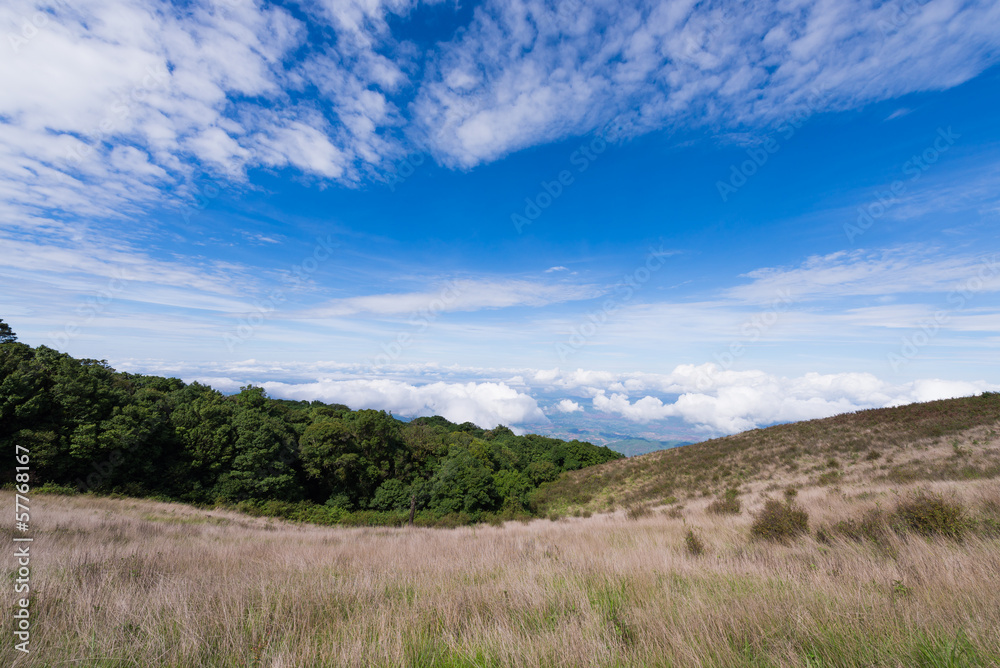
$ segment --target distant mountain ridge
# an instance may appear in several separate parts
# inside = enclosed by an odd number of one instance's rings
[[[620,440],[605,444],[605,446],[628,457],[636,456],[686,445],[690,445],[691,441],[677,440],[657,440],[641,438],[629,438]]]

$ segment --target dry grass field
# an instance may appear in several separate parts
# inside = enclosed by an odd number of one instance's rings
[[[15,652],[9,639],[10,605],[4,605],[8,638],[0,650],[2,665],[27,666],[896,666],[1000,666],[1000,542],[993,532],[1000,509],[1000,484],[994,480],[818,486],[800,490],[795,499],[809,514],[810,532],[782,543],[753,540],[749,526],[767,491],[743,493],[739,515],[710,513],[708,497],[664,508],[454,529],[336,528],[300,525],[157,502],[80,496],[36,495],[31,508],[36,539],[32,549],[32,654]],[[971,530],[956,538],[887,531],[876,539],[853,539],[832,527],[875,508],[890,509],[917,486],[965,508]],[[701,542],[702,554],[692,554],[688,531]],[[11,508],[14,495],[3,491],[0,497]],[[12,532],[5,526],[3,539],[9,546]]]

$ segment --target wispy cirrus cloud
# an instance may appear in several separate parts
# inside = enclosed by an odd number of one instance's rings
[[[339,299],[303,313],[300,317],[322,318],[363,314],[378,316],[393,316],[414,314],[422,311],[447,312],[473,311],[521,306],[538,307],[564,302],[590,299],[602,295],[604,290],[594,285],[579,285],[563,283],[547,283],[525,280],[456,279],[445,283],[434,289],[415,292],[380,294]]]
[[[431,79],[422,86],[416,102],[416,118],[428,142],[443,161],[468,167],[525,147],[592,131],[614,120],[629,135],[673,125],[718,125],[731,129],[767,125],[797,112],[840,110],[917,91],[947,88],[971,78],[997,60],[999,8],[993,3],[908,4],[904,12],[897,3],[831,2],[729,4],[717,2],[548,2],[541,0],[514,3],[494,0],[480,9],[468,29],[442,48]]]
[[[725,290],[725,297],[752,303],[771,300],[777,292],[793,293],[796,300],[818,300],[864,295],[884,296],[930,292],[951,292],[962,282],[971,280],[985,272],[994,279],[999,272],[1000,255],[994,252],[979,256],[968,253],[941,255],[932,249],[910,246],[875,251],[861,249],[808,257],[800,266],[761,268],[745,274],[752,282]],[[1000,280],[981,282],[977,289],[991,291],[1000,290]]]

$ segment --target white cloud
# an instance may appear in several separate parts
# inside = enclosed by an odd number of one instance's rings
[[[732,128],[775,123],[796,113],[849,108],[915,91],[948,88],[977,75],[997,60],[999,7],[994,2],[906,4],[909,14],[893,2],[875,8],[863,0],[780,3],[714,3],[598,0],[570,2],[492,0],[477,10],[471,25],[444,48],[416,102],[416,118],[428,142],[444,161],[468,167],[534,144],[593,131],[612,121],[628,135],[683,123],[719,125]]]
[[[425,54],[394,36],[391,18],[406,23],[414,0],[323,0],[304,4],[304,14],[251,0],[197,1],[180,6],[161,0],[83,0],[73,3],[11,0],[0,7],[0,23],[13,28],[0,52],[0,89],[18,93],[0,97],[0,215],[7,224],[53,226],[58,214],[80,219],[129,217],[162,200],[187,195],[194,174],[209,169],[236,183],[244,183],[248,167],[284,168],[349,185],[375,177],[408,151],[427,148],[446,164],[470,166],[528,146],[595,131],[614,119],[625,134],[706,123],[726,129],[774,124],[797,110],[808,113],[850,108],[916,91],[947,88],[973,77],[998,59],[1000,4],[986,2],[913,4],[909,15],[892,2],[874,8],[862,0],[732,5],[693,2],[582,0],[563,2],[492,0],[476,10],[470,25]],[[332,38],[318,43],[309,36],[326,32]],[[32,20],[39,24],[10,42]]]
[[[314,53],[300,62],[296,50],[316,51],[306,43],[306,25],[282,8],[244,0],[222,2],[198,1],[181,7],[162,0],[83,0],[74,4],[13,0],[0,8],[0,24],[20,27],[26,16],[41,24],[30,38],[0,50],[0,88],[19,92],[0,97],[0,180],[15,186],[4,192],[10,223],[43,218],[51,209],[83,218],[89,215],[113,218],[134,213],[154,201],[185,193],[185,186],[201,168],[240,183],[248,166],[291,167],[302,173],[348,182],[395,152],[375,137],[394,115],[381,90],[398,88],[403,73],[374,50],[392,41],[384,26],[384,11],[405,10],[401,3],[372,6],[378,21],[347,21],[351,12],[341,11],[334,25],[340,33],[335,52]],[[311,82],[327,92],[329,114],[320,113],[323,103],[295,101],[291,95]]]
[[[593,285],[549,284],[520,280],[509,280],[461,279],[451,281],[438,289],[431,291],[372,295],[336,300],[307,313],[306,317],[328,317],[358,314],[391,315],[402,315],[425,312],[434,313],[504,308],[515,306],[530,306],[537,307],[556,303],[593,298],[600,295],[601,291]]]
[[[406,417],[440,415],[455,423],[471,422],[483,428],[492,428],[500,424],[507,425],[547,421],[535,399],[500,382],[478,382],[456,383],[437,382],[419,385],[388,379],[358,379],[354,380],[322,380],[311,383],[292,384],[272,381],[260,383],[272,397],[290,399],[321,400],[328,403],[342,403],[354,409],[370,408],[384,410]],[[224,391],[234,392],[247,383],[228,378],[208,377],[195,379]]]
[[[725,371],[712,364],[698,366],[681,366],[668,376],[644,378],[631,386],[637,388],[658,384],[667,391],[681,393],[673,403],[666,403],[658,397],[648,394],[632,402],[626,393],[614,392],[609,397],[602,388],[592,399],[595,410],[617,415],[638,423],[677,417],[710,433],[727,434],[776,423],[815,419],[858,410],[973,395],[1000,387],[983,381],[965,382],[928,379],[893,385],[868,373],[808,374],[795,378],[780,377],[760,371]]]
[[[932,252],[911,247],[902,247],[880,251],[857,250],[841,251],[823,256],[812,256],[799,266],[791,268],[762,268],[746,274],[753,282],[726,290],[724,296],[751,303],[773,301],[778,294],[790,294],[794,300],[825,299],[861,295],[885,295],[927,292],[951,292],[962,284],[972,282],[975,291],[1000,289],[1000,258],[994,253],[981,257],[958,255],[937,258]]]
[[[583,410],[582,406],[576,402],[570,399],[563,399],[556,404],[555,404],[554,408],[560,412],[567,414],[577,412],[582,412]]]
[[[185,369],[133,361],[118,365],[127,370],[166,373],[209,384],[231,393],[249,383],[260,384],[275,397],[344,403],[353,408],[380,408],[406,417],[439,414],[454,422],[470,421],[488,428],[497,424],[541,426],[549,423],[536,402],[538,397],[551,398],[550,416],[557,424],[561,416],[584,411],[580,398],[588,398],[608,431],[622,432],[658,421],[692,427],[709,436],[727,434],[777,423],[821,418],[852,411],[973,395],[986,391],[1000,391],[1000,383],[930,379],[893,383],[867,372],[847,372],[830,374],[808,373],[790,378],[758,370],[736,371],[723,369],[714,364],[680,365],[668,374],[636,372],[620,373],[586,370],[480,368],[423,364],[385,366],[378,378],[369,377],[363,366],[331,362],[277,364],[247,359],[238,363],[214,363]],[[498,378],[516,379],[519,389]],[[276,381],[274,376],[297,379]],[[311,381],[321,372],[326,377]]]

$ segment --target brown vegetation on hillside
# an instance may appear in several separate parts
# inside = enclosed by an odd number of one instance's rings
[[[882,482],[905,483],[920,481],[989,479],[1000,476],[1000,393],[987,393],[980,396],[844,414],[829,418],[769,427],[609,463],[567,474],[537,492],[533,501],[537,510],[557,516],[568,513],[609,511],[617,507],[658,506],[676,498],[689,499],[721,494],[732,487],[747,491],[776,490],[787,487],[832,486]]]

